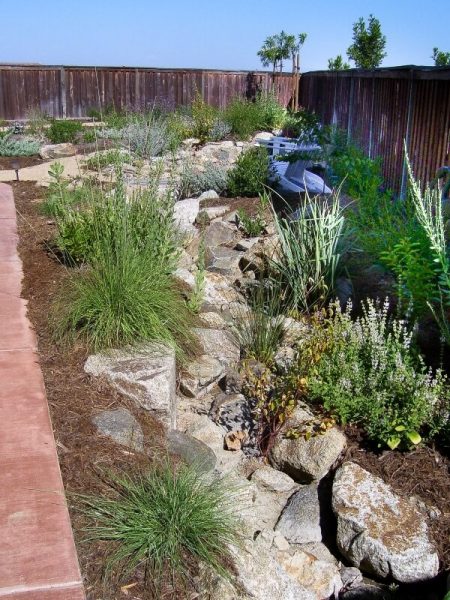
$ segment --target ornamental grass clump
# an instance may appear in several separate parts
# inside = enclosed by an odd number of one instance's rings
[[[191,314],[172,276],[178,260],[179,241],[173,218],[173,202],[169,195],[158,196],[155,189],[141,190],[128,199],[119,180],[113,193],[93,194],[89,203],[81,208],[75,207],[67,209],[57,221],[58,231],[56,242],[60,251],[71,259],[71,264],[81,265],[70,272],[57,302],[54,319],[57,336],[63,339],[81,339],[90,349],[99,350],[152,341],[164,343],[174,348],[180,359],[192,348]]]
[[[338,304],[332,305],[323,318],[316,320],[312,335],[300,349],[299,365],[306,365],[307,391],[309,399],[319,402],[343,423],[357,424],[364,429],[368,437],[381,447],[386,445],[392,449],[414,445],[421,441],[421,434],[435,435],[444,423],[443,415],[449,408],[448,400],[449,396],[446,378],[439,369],[434,375],[427,367],[413,345],[413,335],[406,322],[389,317],[389,300],[382,304],[368,300],[362,305],[362,315],[353,321],[351,317],[351,303],[344,312]]]
[[[336,279],[339,274],[342,256],[349,248],[348,238],[344,229],[345,220],[339,201],[339,193],[335,193],[328,201],[318,197],[310,197],[307,193],[305,201],[291,218],[284,217],[273,211],[275,225],[280,244],[276,255],[271,261],[271,268],[277,279],[283,281],[293,303],[298,310],[308,312],[322,306],[333,295]]]
[[[168,462],[141,475],[110,474],[107,493],[99,497],[80,496],[82,509],[92,523],[86,530],[89,539],[110,542],[105,574],[122,579],[134,573],[138,568],[143,571],[146,581],[158,591],[163,583],[178,587],[190,581],[200,565],[222,576],[229,577],[230,549],[237,544],[239,538],[238,521],[235,511],[236,499],[224,480],[219,480],[199,473],[195,467],[182,465],[175,468]]]

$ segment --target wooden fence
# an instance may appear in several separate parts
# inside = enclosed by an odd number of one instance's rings
[[[416,67],[412,66],[371,71],[358,70],[309,72],[302,75],[300,83],[300,104],[309,110],[315,111],[324,123],[336,125],[346,130],[349,138],[354,140],[372,157],[382,156],[385,179],[388,186],[403,195],[405,191],[406,180],[403,145],[405,139],[415,173],[423,182],[429,181],[435,176],[437,168],[449,164],[450,140],[450,68]]]
[[[140,109],[150,107],[156,103],[172,108],[190,104],[197,90],[206,102],[219,107],[225,107],[236,95],[252,98],[260,91],[270,90],[273,84],[281,104],[287,106],[292,92],[292,75],[276,75],[275,80],[269,72],[196,70],[192,69],[163,69],[112,67],[80,67],[25,65],[0,65],[0,119],[11,120],[25,119],[29,110],[35,107],[54,118],[85,118],[88,109],[113,106],[117,109]]]

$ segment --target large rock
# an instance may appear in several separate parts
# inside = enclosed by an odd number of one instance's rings
[[[200,202],[198,198],[189,198],[176,202],[174,206],[174,221],[179,230],[184,233],[195,233],[196,231],[194,224],[198,215]]]
[[[112,350],[106,354],[98,354],[89,356],[84,367],[85,371],[91,375],[104,377],[120,392],[126,396],[131,398],[141,407],[151,412],[166,425],[173,428],[176,424],[176,380],[175,351],[160,344],[151,344],[138,349]]]
[[[143,442],[143,435],[142,428],[132,414],[126,409],[122,407],[117,409],[102,411],[93,417],[92,421],[97,428],[100,434],[108,437],[119,444],[137,451],[143,451],[144,447]]]
[[[322,538],[320,523],[320,509],[317,484],[311,484],[306,486],[301,486],[299,490],[291,497],[282,514],[276,526],[276,530],[280,532],[290,543],[301,544],[312,542],[320,542]]]
[[[270,461],[273,466],[287,473],[297,481],[303,483],[309,483],[315,480],[319,480],[326,475],[345,447],[346,443],[346,438],[337,428],[333,427],[322,434],[311,436],[308,440],[303,437],[291,439],[279,435],[270,454]],[[302,427],[314,420],[314,415],[304,407],[297,407],[288,423],[288,427]]]
[[[60,144],[50,144],[42,146],[39,153],[41,158],[45,160],[61,158],[66,157],[73,156],[77,154],[77,150],[75,146],[71,143],[62,143]]]
[[[233,598],[237,599],[248,598],[254,600],[317,600],[317,595],[302,585],[295,577],[291,577],[270,552],[264,544],[247,540],[239,549],[234,551],[234,564],[237,574],[237,583],[239,590]]]
[[[236,339],[228,332],[222,329],[195,328],[194,331],[198,337],[200,344],[203,349],[203,353],[218,360],[225,368],[236,363],[240,357],[240,348]]]
[[[408,499],[397,496],[388,485],[355,463],[347,462],[336,473],[332,494],[332,505],[338,521],[337,534],[337,543],[340,551],[352,564],[364,571],[382,577],[392,576],[395,580],[406,583],[429,579],[437,575],[439,565],[438,554],[429,539],[425,518],[415,504],[411,503]]]
[[[264,466],[253,473],[251,477],[251,482],[254,486],[253,504],[251,510],[251,517],[256,524],[256,530],[267,529],[273,529],[275,526],[288,500],[295,492],[298,488],[297,484],[287,475],[268,466]]]
[[[280,553],[278,559],[285,571],[296,581],[314,595],[315,600],[326,600],[330,598],[337,598],[339,593],[343,586],[338,567],[330,562],[320,560],[311,554],[297,549],[293,554]]]

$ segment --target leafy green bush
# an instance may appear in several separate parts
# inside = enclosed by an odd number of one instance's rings
[[[236,97],[227,107],[224,112],[224,120],[230,124],[232,133],[237,137],[241,139],[246,139],[255,133],[260,130],[270,130],[281,127],[285,118],[286,112],[277,101],[274,94],[270,93],[266,94],[260,94],[255,101],[246,100],[240,97]]]
[[[73,339],[79,337],[92,349],[116,347],[147,341],[162,342],[174,347],[180,358],[192,345],[193,338],[190,328],[190,313],[171,276],[178,260],[178,240],[173,221],[173,205],[169,197],[158,198],[154,190],[141,190],[128,200],[123,189],[119,184],[112,195],[93,196],[91,202],[81,210],[69,209],[57,220],[58,230],[57,243],[61,251],[69,255],[72,261],[85,261],[89,266],[77,269],[68,279],[61,293],[55,312],[55,326],[58,337]]]
[[[197,196],[204,192],[212,189],[218,193],[219,195],[224,192],[227,186],[228,176],[225,166],[212,162],[205,162],[201,169],[194,165],[192,161],[182,162],[177,187],[178,195],[180,199]]]
[[[235,513],[235,500],[226,482],[200,475],[194,468],[181,465],[175,469],[168,463],[140,476],[110,475],[109,493],[98,497],[81,496],[83,511],[93,521],[87,530],[90,539],[97,539],[110,543],[107,570],[108,574],[118,573],[121,577],[130,577],[138,568],[143,570],[148,584],[158,587],[164,582],[174,585],[185,585],[193,576],[200,563],[222,576],[229,577],[227,563],[231,559],[230,546],[235,546],[239,538],[238,523]]]
[[[194,137],[199,139],[202,143],[210,139],[211,132],[215,124],[218,112],[216,108],[208,104],[204,101],[199,93],[197,92],[191,106],[191,114],[193,122],[193,128],[192,132]]]
[[[285,288],[291,294],[293,303],[297,309],[308,312],[322,305],[333,295],[335,282],[339,272],[342,256],[348,248],[348,240],[344,230],[344,217],[339,200],[339,194],[335,193],[328,202],[318,197],[311,198],[307,195],[305,203],[301,205],[292,219],[285,218],[273,211],[276,229],[279,237],[280,246],[276,256],[271,261],[271,267],[275,275],[285,283]]]
[[[312,143],[322,144],[328,142],[328,129],[322,126],[319,119],[315,113],[311,113],[303,109],[295,113],[289,113],[285,118],[283,124],[283,134],[288,137],[299,138],[302,142],[311,144]]]
[[[72,143],[76,141],[80,132],[83,130],[82,125],[79,121],[61,120],[53,120],[47,134],[50,141],[55,144],[71,142]]]
[[[3,136],[0,136],[0,156],[12,157],[21,156],[30,156],[39,154],[40,144],[36,139],[15,139],[12,133],[8,133]]]
[[[369,300],[363,306],[363,315],[353,322],[350,315],[351,305],[343,313],[338,305],[333,306],[325,320],[318,322],[310,339],[301,346],[299,363],[304,366],[315,353],[308,352],[311,347],[322,347],[319,359],[309,365],[307,373],[309,398],[320,402],[343,423],[355,423],[363,427],[369,438],[381,446],[386,445],[393,449],[401,445],[407,446],[421,442],[420,432],[427,428],[437,410],[441,410],[443,397],[448,399],[448,389],[445,377],[439,370],[434,378],[412,346],[412,335],[404,321],[391,319],[388,315],[389,305],[388,300],[381,306]]]
[[[270,173],[270,160],[266,149],[261,147],[252,147],[240,154],[234,166],[230,169],[228,173],[227,192],[230,197],[254,197],[264,192]]]
[[[89,157],[84,163],[89,170],[99,170],[109,166],[116,166],[126,164],[133,164],[133,159],[128,152],[114,149],[102,152],[98,152]]]

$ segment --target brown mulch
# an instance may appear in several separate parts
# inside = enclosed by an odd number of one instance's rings
[[[259,197],[249,198],[244,197],[240,198],[231,198],[221,197],[219,198],[208,199],[200,201],[200,208],[203,209],[210,207],[223,206],[229,206],[229,212],[234,212],[241,208],[245,209],[250,216],[253,216],[257,214],[259,206]]]
[[[17,161],[20,169],[37,165],[41,164],[44,162],[49,162],[36,155],[34,156],[6,157],[2,156],[0,158],[0,170],[10,170],[13,168],[12,163]],[[20,178],[20,171],[19,176]]]
[[[23,295],[28,301],[28,315],[37,334],[41,366],[43,373],[64,485],[68,496],[69,507],[80,564],[85,583],[88,600],[146,599],[152,596],[137,579],[137,585],[122,592],[119,585],[111,585],[105,589],[102,585],[101,580],[105,559],[105,549],[102,544],[84,541],[85,518],[77,509],[77,498],[73,494],[100,494],[104,489],[100,471],[111,469],[123,469],[128,472],[144,467],[151,459],[137,453],[133,453],[98,435],[91,421],[91,417],[100,411],[124,406],[130,410],[141,424],[147,444],[146,451],[151,457],[165,456],[165,449],[162,429],[147,413],[116,393],[106,384],[88,377],[83,370],[86,354],[83,348],[60,348],[52,339],[49,317],[53,300],[63,278],[67,276],[67,270],[50,252],[46,243],[54,233],[54,226],[48,218],[40,214],[39,205],[44,192],[32,182],[13,183],[17,213],[19,233],[19,252],[24,266]],[[136,576],[134,580],[124,583],[136,583]]]
[[[349,441],[348,447],[342,461],[352,460],[390,485],[398,494],[409,498],[413,496],[426,504],[428,514],[437,508],[441,513],[438,518],[428,518],[430,532],[439,554],[441,563],[441,570],[450,570],[450,459],[442,454],[436,449],[422,445],[415,449],[405,453],[398,451],[386,451],[378,453],[368,448],[360,431],[353,427],[347,427],[345,431]]]

